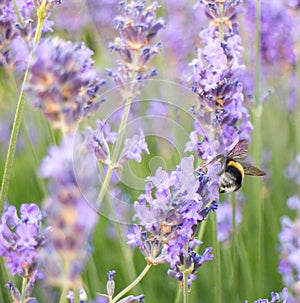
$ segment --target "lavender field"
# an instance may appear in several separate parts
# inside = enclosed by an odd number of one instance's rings
[[[0,303],[92,303],[169,302],[180,303],[277,302],[300,303],[300,107],[299,102],[300,0],[199,0],[127,1],[95,0],[0,0],[0,174],[1,178],[0,205]]]

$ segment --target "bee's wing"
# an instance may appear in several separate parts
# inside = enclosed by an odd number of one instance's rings
[[[241,164],[244,169],[244,173],[245,175],[254,176],[263,176],[267,174],[263,171],[259,169],[248,163],[242,162]]]
[[[247,140],[241,140],[236,143],[236,144],[228,154],[227,157],[230,158],[237,160],[242,160],[246,159],[248,151],[248,144]]]

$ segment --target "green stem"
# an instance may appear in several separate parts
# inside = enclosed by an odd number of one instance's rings
[[[109,166],[102,185],[101,189],[97,198],[97,201],[96,203],[99,207],[103,201],[104,198],[108,188],[113,171],[115,165],[119,156],[123,140],[124,132],[124,130],[126,126],[129,114],[131,105],[131,102],[133,98],[133,96],[128,96],[125,102],[125,106],[121,121],[119,128],[116,144],[113,150],[111,160],[112,164]]]
[[[183,303],[188,303],[188,285],[187,281],[188,277],[188,272],[184,272],[183,279]]]
[[[152,265],[151,264],[147,264],[147,265],[138,277],[129,285],[124,289],[117,295],[114,298],[111,302],[111,303],[115,303],[119,301],[120,297],[121,298],[128,292],[138,284],[144,277],[150,269]]]
[[[20,92],[15,115],[8,150],[5,164],[4,169],[2,181],[0,195],[0,212],[2,212],[5,198],[6,199],[11,175],[14,158],[17,139],[18,137],[24,109],[25,103],[25,87],[27,83],[29,76],[29,70],[31,61],[33,57],[34,47],[30,53],[28,61],[28,65],[24,76],[23,81]],[[43,23],[45,19],[45,12],[43,13],[42,7],[45,10],[46,2],[48,1],[44,0],[37,13],[38,17],[38,22],[34,39],[34,46],[38,43],[41,35]]]
[[[75,288],[73,289],[74,295],[74,303],[80,303],[80,297],[79,292],[77,288]]]
[[[217,224],[216,212],[215,211],[212,215],[213,231],[213,247],[215,248],[214,259],[215,264],[214,267],[215,285],[214,290],[215,294],[215,298],[214,302],[217,303],[221,303],[221,272],[220,251],[220,247],[219,242],[217,236],[218,235]]]
[[[18,24],[19,22],[22,26],[23,24],[22,18],[21,16],[17,5],[16,0],[11,1],[13,2],[14,9],[16,16],[17,14]]]
[[[232,193],[231,197],[232,209],[232,236],[231,240],[232,258],[233,273],[232,284],[232,302],[236,302],[236,298],[238,291],[238,272],[237,251],[237,236],[236,219],[235,221],[236,215],[236,204],[235,193]]]
[[[262,105],[260,99],[261,69],[260,68],[261,64],[260,51],[261,44],[260,41],[261,15],[260,0],[256,0],[256,14],[255,25],[256,29],[255,40],[255,108],[253,120],[254,128],[254,136],[253,140],[254,154],[254,158],[256,165],[260,166],[259,164],[261,160],[261,146],[262,148],[261,139],[261,125]],[[257,252],[256,271],[255,269],[256,277],[256,294],[259,295],[262,293],[262,271],[263,265],[262,260],[263,238],[263,225],[262,218],[263,214],[262,209],[261,181],[262,180],[255,180],[254,183],[253,197],[255,202],[253,212],[257,214]]]
[[[67,285],[64,285],[61,295],[59,302],[60,303],[66,303],[67,301],[66,302],[67,298],[66,298],[68,291],[68,287],[65,286]]]
[[[66,298],[68,291],[70,287],[69,283],[67,281],[69,280],[70,262],[68,260],[64,259],[63,262],[63,277],[64,277],[63,281],[67,282],[62,284],[62,289],[60,298],[59,303],[63,303],[67,302],[67,298]],[[76,295],[75,296],[76,298]]]
[[[26,289],[28,278],[23,277],[22,282],[22,289],[21,294],[20,303],[24,303],[26,298],[25,299],[26,293]]]
[[[178,287],[178,291],[177,291],[174,303],[179,303],[180,301],[181,296],[182,292],[180,288],[181,287]]]

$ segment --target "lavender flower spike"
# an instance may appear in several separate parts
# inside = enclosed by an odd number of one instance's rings
[[[190,141],[186,146],[186,151],[195,151],[199,157],[205,162],[204,167],[201,171],[200,180],[200,186],[199,190],[202,197],[206,197],[207,203],[214,200],[218,201],[218,189],[215,185],[219,183],[219,175],[221,166],[213,160],[220,154],[227,155],[234,141],[235,142],[250,139],[249,133],[253,128],[249,120],[249,113],[247,108],[244,103],[243,84],[239,78],[243,72],[245,67],[242,61],[242,56],[243,48],[241,44],[241,39],[237,32],[236,15],[238,14],[240,1],[232,1],[201,1],[201,6],[211,20],[208,27],[202,30],[199,35],[203,43],[203,48],[198,48],[197,57],[189,64],[194,68],[192,78],[193,84],[192,91],[198,95],[198,104],[191,110],[195,117],[194,131],[190,134]]]
[[[48,38],[40,42],[35,52],[35,58],[31,66],[30,72],[31,72],[29,84],[30,91],[36,99],[35,106],[41,108],[44,115],[50,122],[54,128],[60,129],[64,134],[74,130],[79,120],[98,105],[93,102],[100,87],[105,82],[99,79],[98,75],[93,68],[93,61],[90,57],[94,53],[83,44],[74,44],[71,42],[66,42],[56,37],[56,38]]]
[[[89,241],[89,237],[94,228],[98,218],[97,214],[88,202],[82,192],[88,193],[87,189],[91,189],[94,181],[87,167],[82,171],[82,168],[86,163],[78,163],[82,165],[81,169],[77,166],[73,163],[74,141],[74,136],[70,135],[65,137],[60,146],[55,146],[50,148],[48,155],[43,161],[40,170],[41,177],[50,178],[50,193],[49,197],[45,199],[43,206],[47,216],[47,222],[51,227],[51,231],[47,245],[43,250],[40,257],[43,260],[46,273],[47,282],[51,285],[70,288],[77,288],[81,287],[80,276],[90,252]],[[74,166],[84,173],[77,176],[74,171]],[[81,148],[79,142],[75,147]]]
[[[157,170],[155,175],[146,179],[145,193],[139,197],[139,201],[134,204],[135,213],[134,218],[143,228],[136,225],[132,233],[128,235],[128,243],[134,246],[138,246],[149,264],[155,265],[168,262],[174,271],[186,260],[190,258],[188,264],[197,263],[199,259],[199,255],[194,255],[193,247],[201,243],[193,238],[199,221],[203,219],[201,212],[203,204],[201,197],[197,192],[199,186],[199,182],[194,174],[193,156],[182,159],[176,170],[169,174],[161,168]],[[195,271],[200,266],[194,266]],[[189,247],[188,251],[184,248]]]
[[[7,204],[6,205],[1,218],[0,231],[0,256],[4,257],[6,266],[10,271],[11,275],[18,275],[29,278],[26,290],[26,297],[30,297],[35,280],[43,278],[39,270],[38,265],[38,251],[45,243],[45,232],[42,228],[41,222],[43,218],[42,212],[36,204],[22,204],[20,208],[20,217],[18,216],[16,208]],[[11,292],[12,296],[17,296],[18,290],[10,284],[8,286]]]
[[[155,13],[159,5],[154,1],[147,7],[144,0],[136,0],[128,2],[121,1],[119,7],[122,14],[114,19],[115,28],[119,31],[119,37],[109,44],[111,51],[115,52],[119,55],[120,61],[118,71],[114,72],[107,69],[107,74],[112,77],[119,90],[124,98],[135,96],[139,93],[146,79],[155,75],[157,73],[151,69],[148,64],[153,57],[158,54],[161,48],[161,44],[152,42],[158,33],[164,26],[164,21],[162,18],[156,19]]]

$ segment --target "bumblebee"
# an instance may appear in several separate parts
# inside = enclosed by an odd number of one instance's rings
[[[227,193],[237,191],[242,186],[243,180],[245,175],[254,176],[262,176],[266,175],[266,173],[248,163],[244,162],[247,156],[248,150],[248,142],[245,140],[239,140],[236,144],[226,156],[222,155],[217,156],[216,160],[220,162],[222,166],[221,172],[219,173],[220,177],[220,187],[219,189],[220,193]]]

